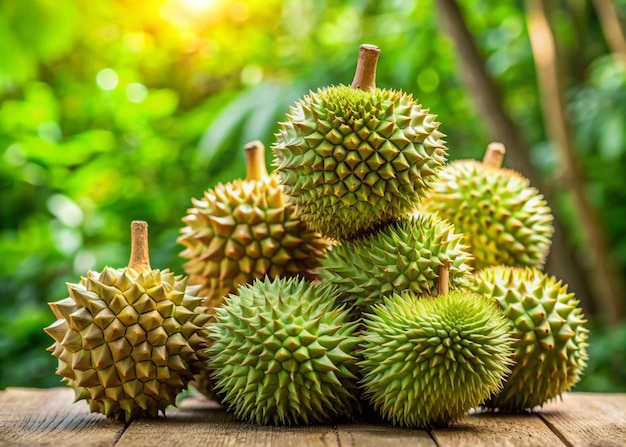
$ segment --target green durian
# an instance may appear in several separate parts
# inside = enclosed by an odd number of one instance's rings
[[[460,290],[450,292],[444,291],[438,297],[420,296],[408,291],[385,297],[383,303],[372,305],[372,313],[365,315],[362,349],[360,353],[363,359],[358,363],[362,375],[361,384],[365,396],[380,414],[395,425],[428,429],[438,426],[445,426],[461,418],[469,409],[477,407],[493,393],[501,389],[504,377],[509,373],[512,362],[512,343],[508,323],[492,300],[484,296]]]
[[[458,231],[463,233],[474,257],[473,265],[477,270],[489,266],[504,264],[516,266],[542,267],[549,252],[553,231],[553,217],[550,209],[543,197],[535,188],[530,186],[528,180],[516,171],[501,167],[505,146],[494,142],[489,148],[482,163],[474,160],[461,160],[451,162],[439,172],[439,179],[427,193],[419,209],[438,214],[453,224]]]
[[[347,311],[335,308],[336,292],[333,287],[325,284],[314,285],[300,278],[266,280],[238,287],[238,294],[231,294],[216,312],[217,322],[210,326],[210,336],[214,341],[208,350],[210,367],[215,371],[216,390],[222,398],[223,403],[241,419],[260,424],[290,425],[328,422],[340,417],[350,417],[358,409],[355,349],[361,339],[355,335],[356,323],[347,322]]]
[[[175,402],[176,396],[187,387],[194,374],[204,367],[205,356],[202,352],[207,347],[208,331],[204,326],[210,317],[200,305],[204,298],[198,295],[199,286],[187,286],[186,279],[167,270],[151,269],[148,256],[147,226],[145,222],[133,221],[132,226],[132,244],[130,261],[127,268],[117,269],[106,267],[100,272],[89,271],[76,285],[68,283],[69,297],[49,304],[58,319],[44,330],[56,341],[48,350],[58,359],[57,373],[76,392],[76,400],[86,399],[91,411],[128,422],[139,417],[155,417]]]
[[[189,260],[183,265],[191,284],[201,285],[200,294],[208,296],[203,305],[210,310],[220,305],[226,295],[236,291],[238,286],[266,276],[277,277],[301,276],[307,279],[315,279],[314,270],[318,265],[331,241],[306,228],[305,224],[295,217],[295,206],[290,204],[275,173],[268,174],[265,166],[264,147],[258,140],[246,144],[247,177],[224,184],[219,184],[205,192],[203,199],[192,199],[193,207],[188,210],[188,214],[182,219],[186,226],[182,228],[178,240],[185,248],[180,255]]]
[[[490,297],[496,301],[509,321],[515,340],[515,365],[502,391],[486,402],[484,406],[514,413],[532,409],[557,397],[574,386],[579,380],[586,366],[588,330],[583,326],[586,321],[577,300],[562,282],[534,268],[516,268],[508,266],[495,266],[478,271],[470,285],[470,289]]]
[[[446,148],[436,117],[410,96],[400,91],[375,88],[376,66],[379,49],[372,45],[362,45],[357,70],[352,86],[340,85],[322,88],[305,96],[292,107],[285,122],[280,123],[281,128],[272,147],[279,177],[297,210],[297,217],[304,221],[313,229],[335,239],[351,238],[381,222],[393,220],[411,210],[424,194],[445,162]]]
[[[353,241],[345,241],[329,250],[318,271],[321,280],[336,285],[341,293],[341,300],[361,310],[367,310],[370,306],[381,302],[384,295],[406,291],[410,291],[416,294],[435,295],[437,291],[437,284],[440,264],[449,265],[451,285],[453,289],[461,286],[472,276],[469,262],[472,258],[463,242],[463,236],[456,233],[452,225],[431,214],[416,212],[413,214],[404,216],[389,224],[382,226],[375,232]]]

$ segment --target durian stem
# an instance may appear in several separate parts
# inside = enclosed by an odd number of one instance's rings
[[[485,165],[497,168],[501,168],[502,167],[504,155],[506,151],[505,147],[502,143],[494,142],[489,144],[485,153],[482,163]]]
[[[131,252],[128,267],[133,269],[139,272],[150,271],[151,269],[149,257],[148,240],[148,226],[147,222],[141,221],[132,221],[131,226]]]
[[[260,141],[256,140],[248,143],[244,146],[246,161],[246,169],[247,171],[246,180],[262,180],[268,177],[268,175],[265,163],[265,147]]]
[[[360,89],[366,91],[374,91],[376,88],[376,69],[377,61],[380,53],[380,49],[377,46],[369,44],[361,44],[359,52],[359,56],[354,78],[351,87],[355,89]]]
[[[445,264],[441,264],[439,268],[439,274],[437,286],[437,290],[438,296],[442,296],[448,294],[449,290],[449,266]]]

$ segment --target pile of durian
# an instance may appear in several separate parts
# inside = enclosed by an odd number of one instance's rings
[[[588,330],[579,303],[561,281],[541,271],[551,244],[553,216],[542,195],[521,175],[502,166],[504,146],[491,143],[482,162],[469,160],[446,163],[447,149],[436,117],[405,92],[375,87],[378,47],[362,44],[353,85],[330,86],[307,94],[292,107],[271,146],[275,171],[268,175],[262,142],[246,144],[247,178],[209,188],[200,199],[193,199],[179,236],[186,277],[150,267],[146,222],[132,222],[131,258],[127,268],[90,271],[76,284],[68,284],[69,298],[49,304],[58,320],[44,330],[56,341],[49,349],[58,360],[57,373],[93,411],[128,422],[136,418],[159,416],[190,386],[221,403],[241,419],[260,424],[293,425],[361,418],[368,411],[395,425],[428,429],[453,423],[471,409],[506,412],[527,412],[557,397],[577,383],[585,367]]]

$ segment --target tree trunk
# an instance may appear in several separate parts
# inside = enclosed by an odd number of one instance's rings
[[[600,22],[605,39],[615,59],[626,68],[626,39],[624,35],[624,31],[619,20],[618,12],[612,0],[593,0],[593,5]]]
[[[529,158],[530,148],[504,107],[498,88],[486,70],[484,58],[480,53],[462,15],[456,0],[436,0],[436,6],[444,28],[455,44],[461,67],[460,71],[479,112],[486,122],[491,140],[503,143],[507,150],[507,165],[520,172],[528,178],[533,186],[537,187],[544,195],[550,205],[553,201],[544,183],[533,167]],[[574,291],[587,313],[595,311],[594,305],[597,299],[592,293],[582,268],[576,261],[576,256],[560,224],[557,211],[551,204],[555,217],[555,230],[550,255],[547,260],[546,271],[567,283],[570,291]]]
[[[578,215],[587,240],[585,245],[589,266],[598,306],[608,322],[614,324],[619,322],[623,314],[622,304],[623,286],[611,260],[611,254],[607,243],[604,229],[599,222],[595,211],[587,199],[584,188],[585,180],[576,158],[572,136],[569,128],[562,97],[562,88],[559,76],[556,44],[547,15],[545,0],[526,0],[526,9],[528,30],[535,62],[539,89],[542,95],[542,103],[546,131],[558,150],[562,164],[563,182],[564,187],[573,194]]]
[[[505,145],[507,152],[507,162],[525,176],[535,185],[540,182],[528,158],[529,148],[521,136],[519,130],[505,110],[498,90],[485,67],[484,57],[481,55],[467,26],[457,3],[455,0],[436,0],[436,5],[445,29],[455,44],[462,68],[461,72],[470,93],[478,109],[486,120],[487,127],[492,138]]]

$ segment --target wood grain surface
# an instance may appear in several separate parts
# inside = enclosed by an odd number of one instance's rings
[[[126,428],[123,423],[114,422],[99,414],[90,413],[85,401],[74,403],[74,392],[71,388],[33,389],[9,388],[0,393],[0,445],[21,446],[49,445],[54,446],[113,446]]]
[[[439,447],[480,447],[495,446],[502,447],[523,446],[528,447],[551,446],[559,446],[564,444],[536,414],[527,414],[515,415],[484,412],[472,414],[456,424],[444,429],[434,429],[432,434]]]
[[[84,400],[73,404],[74,394],[70,388],[39,389],[9,388],[0,392],[0,446],[79,446],[83,447],[100,446],[131,447],[205,446],[260,447],[276,446],[299,447],[361,447],[409,446],[414,447],[479,446],[603,446],[626,446],[626,394],[569,393],[564,395],[563,400],[551,403],[536,412],[520,415],[472,412],[459,422],[448,427],[430,431],[400,428],[379,420],[369,420],[362,422],[292,427],[262,426],[241,422],[216,403],[201,397],[184,399],[179,407],[168,410],[167,415],[154,420],[144,419],[137,420],[128,425],[110,420],[99,414],[92,414]]]
[[[626,394],[604,394],[571,393],[563,395],[563,401],[557,401],[544,406],[537,415],[564,440],[572,446],[583,446],[622,447],[626,446]]]

